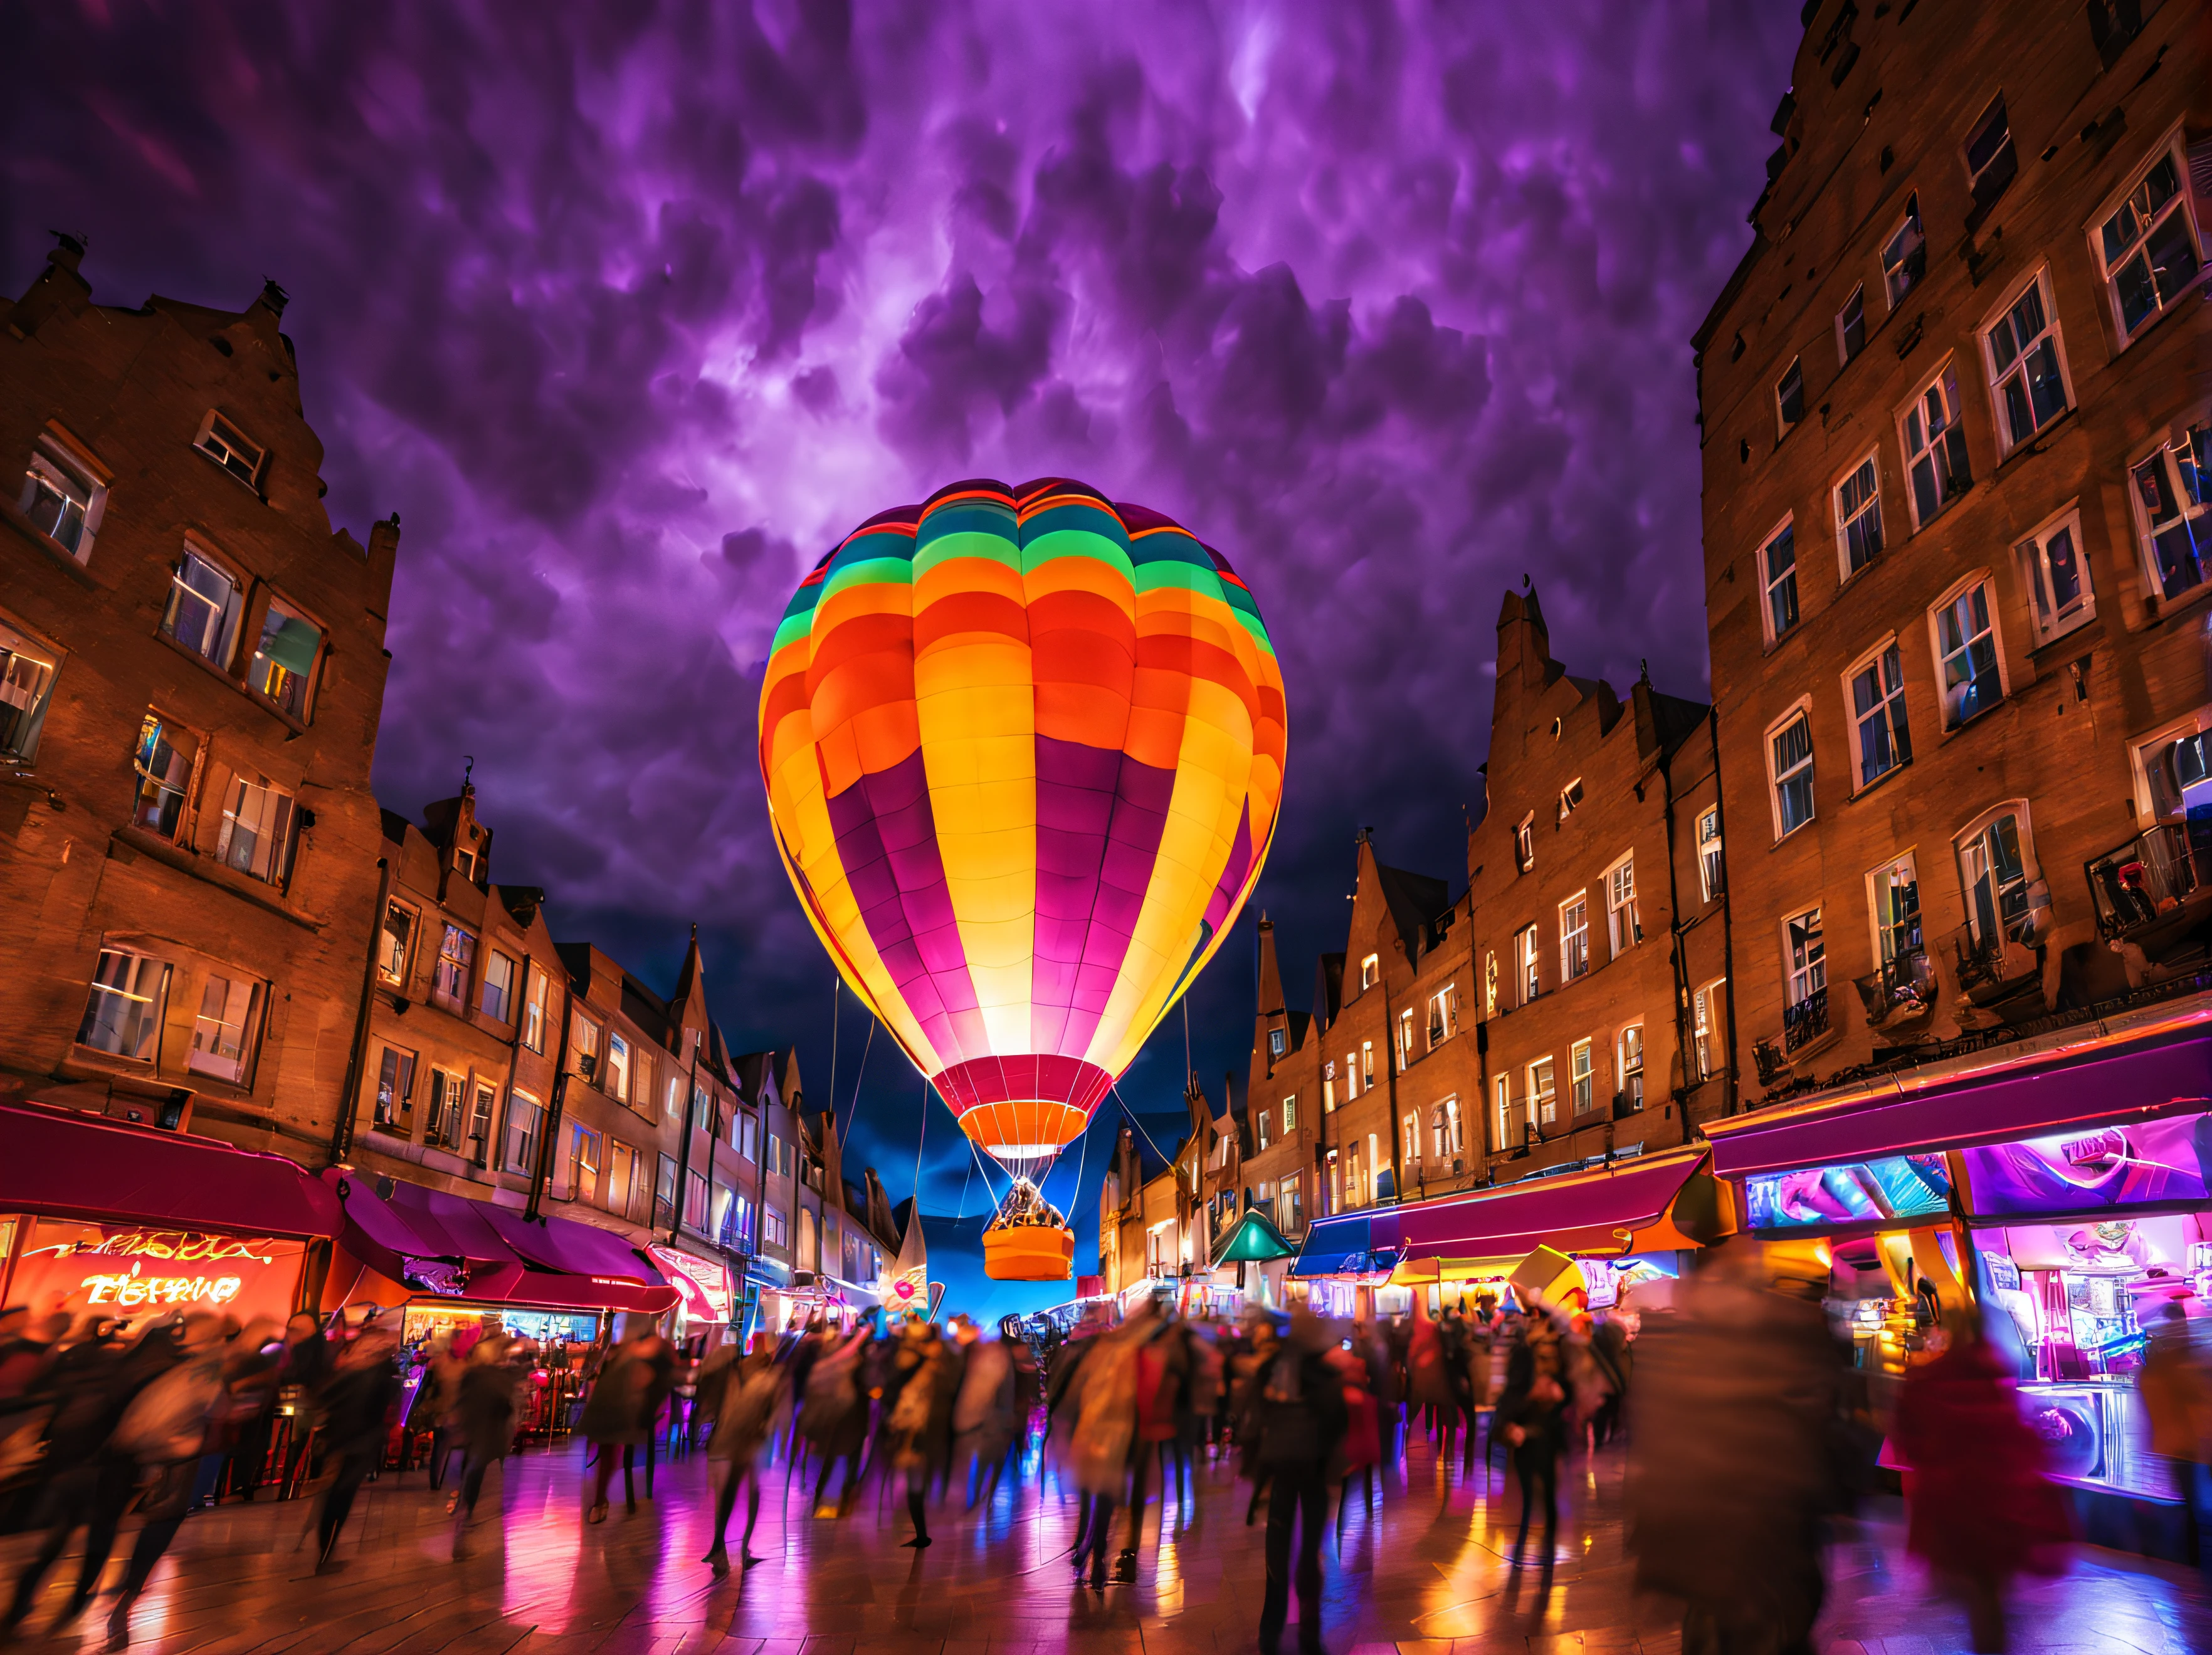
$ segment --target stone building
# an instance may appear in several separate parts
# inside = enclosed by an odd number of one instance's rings
[[[0,494],[0,927],[11,967],[0,985],[0,1082],[9,1094],[196,1131],[315,1163],[327,1152],[351,1052],[375,909],[381,834],[369,778],[387,664],[383,639],[399,528],[378,523],[364,544],[331,525],[322,504],[321,445],[302,415],[296,356],[279,328],[285,295],[273,285],[237,312],[153,297],[136,308],[94,304],[76,243],[64,237],[22,298],[0,306],[0,446],[19,482]]]
[[[2138,997],[2179,991],[2207,964],[2201,921],[2212,707],[2205,640],[2212,589],[2208,446],[2212,440],[2212,311],[2204,301],[2206,211],[2212,207],[2212,43],[2197,8],[2042,3],[2009,8],[1814,8],[1748,252],[1696,336],[1703,445],[1706,584],[1731,873],[1737,1055],[1747,1103],[1892,1064],[1922,1063]]]

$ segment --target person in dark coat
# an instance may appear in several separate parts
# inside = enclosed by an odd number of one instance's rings
[[[704,1559],[718,1579],[727,1573],[726,1531],[741,1485],[747,1490],[747,1519],[740,1544],[740,1558],[748,1567],[763,1561],[749,1549],[760,1506],[759,1461],[774,1436],[787,1398],[787,1367],[777,1360],[775,1338],[764,1331],[753,1334],[750,1351],[734,1361],[718,1362],[710,1357],[700,1379],[699,1404],[714,1420],[707,1449],[709,1460],[720,1468],[714,1503],[714,1543]]]
[[[517,1375],[509,1361],[511,1342],[502,1335],[490,1335],[478,1341],[471,1350],[455,1385],[453,1403],[446,1416],[448,1436],[459,1440],[464,1457],[453,1541],[453,1555],[457,1560],[464,1555],[465,1530],[476,1510],[489,1467],[508,1453],[515,1430]]]
[[[371,1323],[346,1344],[324,1385],[320,1399],[321,1428],[337,1465],[334,1479],[325,1492],[318,1523],[318,1573],[338,1568],[332,1554],[361,1485],[382,1461],[391,1415],[401,1392],[395,1358],[399,1343],[394,1331]]]
[[[1313,1655],[1321,1651],[1321,1548],[1326,1531],[1327,1470],[1347,1428],[1348,1414],[1339,1375],[1328,1356],[1335,1342],[1321,1319],[1303,1308],[1293,1312],[1288,1336],[1256,1379],[1257,1465],[1270,1480],[1266,1538],[1267,1580],[1260,1624],[1260,1647],[1268,1655],[1278,1651],[1287,1619],[1293,1572],[1291,1552],[1294,1527],[1298,1532],[1295,1572],[1301,1650]]]
[[[655,1421],[673,1383],[674,1356],[667,1342],[649,1326],[606,1353],[580,1422],[581,1432],[597,1451],[592,1500],[586,1517],[589,1523],[604,1522],[608,1508],[608,1492],[618,1448],[628,1513],[636,1513],[635,1470],[637,1448],[647,1448],[647,1494],[652,1494]]]
[[[1509,1355],[1505,1385],[1498,1403],[1494,1427],[1509,1444],[1522,1494],[1521,1522],[1510,1557],[1514,1568],[1522,1567],[1534,1503],[1540,1492],[1544,1512],[1542,1573],[1547,1582],[1553,1572],[1558,1521],[1558,1467],[1566,1445],[1565,1365],[1560,1333],[1547,1317],[1531,1316],[1522,1338]]]

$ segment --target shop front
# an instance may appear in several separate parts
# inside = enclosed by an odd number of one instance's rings
[[[738,1293],[727,1263],[656,1242],[644,1250],[663,1277],[677,1290],[678,1300],[670,1314],[672,1337],[696,1360],[733,1336],[732,1323]]]
[[[1394,1246],[1388,1252],[1377,1252],[1377,1232],[1396,1215],[1394,1209],[1370,1209],[1312,1221],[1286,1277],[1290,1299],[1323,1316],[1363,1319],[1401,1313],[1411,1307],[1411,1290],[1390,1285],[1399,1259]]]
[[[0,1302],[28,1306],[34,1314],[109,1319],[124,1328],[174,1312],[213,1312],[246,1324],[281,1323],[295,1310],[311,1306],[343,1217],[337,1200],[296,1164],[282,1157],[242,1151],[216,1141],[35,1104],[0,1106]]]

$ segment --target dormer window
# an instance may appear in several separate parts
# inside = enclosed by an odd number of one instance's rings
[[[1380,979],[1379,955],[1371,953],[1362,960],[1360,967],[1360,986],[1363,991],[1375,986]]]
[[[1286,1030],[1279,1028],[1269,1030],[1268,1040],[1271,1057],[1279,1059],[1285,1055],[1287,1040]]]
[[[194,440],[194,446],[246,486],[258,489],[259,477],[267,458],[267,450],[246,437],[236,426],[211,409],[206,415]]]
[[[456,847],[453,855],[453,870],[465,879],[473,881],[476,876],[477,858],[475,852],[470,849]]]

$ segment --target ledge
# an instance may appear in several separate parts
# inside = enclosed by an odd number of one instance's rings
[[[237,898],[310,931],[320,932],[325,922],[293,911],[268,887],[221,866],[135,824],[125,824],[112,830],[110,854],[112,858],[118,848],[126,853],[119,861],[140,853],[186,875],[227,891]]]
[[[36,526],[12,501],[0,499],[0,516],[42,556],[58,567],[71,579],[88,590],[96,588],[97,584],[88,569]]]
[[[171,634],[157,626],[154,636],[159,643],[216,680],[287,730],[286,741],[307,733],[307,725],[284,712],[231,673],[207,658],[179,643]]]

